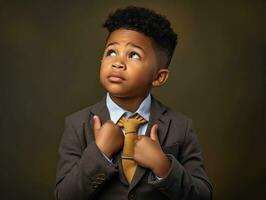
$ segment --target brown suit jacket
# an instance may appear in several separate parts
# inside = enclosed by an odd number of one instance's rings
[[[88,107],[65,118],[64,132],[62,138],[59,148],[59,157],[57,169],[55,195],[57,200],[86,200],[90,199],[109,200],[116,200],[133,199],[146,200],[150,199],[155,200],[171,199],[182,200],[208,200],[212,198],[212,189],[205,172],[199,144],[196,136],[192,129],[191,120],[179,113],[174,112],[164,106],[158,101],[152,97],[151,110],[151,116],[146,133],[149,137],[151,126],[155,123],[159,125],[158,134],[159,140],[163,150],[171,161],[171,167],[170,172],[167,177],[161,180],[156,179],[150,170],[139,166],[138,167],[130,185],[129,186],[121,170],[121,152],[117,153],[113,158],[113,163],[110,163],[103,155],[95,144],[91,122],[93,115],[98,115],[103,123],[110,118],[108,110],[105,102],[105,98],[100,102],[92,106]]]

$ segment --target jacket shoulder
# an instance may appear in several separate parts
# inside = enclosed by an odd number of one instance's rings
[[[168,116],[169,117],[173,120],[176,121],[183,121],[188,122],[186,121],[191,121],[191,118],[184,114],[180,112],[176,111],[172,110],[174,109],[168,108],[167,107],[167,111],[166,113]]]
[[[91,119],[92,111],[99,103],[96,103],[96,104],[88,106],[82,109],[71,114],[66,116],[65,119],[65,123],[72,124],[73,127],[79,127],[84,123],[86,123]]]
[[[176,111],[169,107],[161,103],[159,100],[155,99],[154,99],[157,105],[157,107],[161,107],[159,108],[163,110],[163,113],[162,114],[166,117],[174,121],[179,122],[183,122],[188,123],[186,122],[191,121],[191,118],[180,112]]]
[[[71,121],[73,123],[83,121],[86,119],[88,119],[90,111],[91,111],[92,106],[88,106],[80,110],[70,114],[65,117],[66,122],[67,121]]]

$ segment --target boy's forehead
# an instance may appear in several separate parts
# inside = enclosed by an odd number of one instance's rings
[[[111,32],[107,40],[106,45],[107,46],[112,43],[113,44],[119,44],[130,43],[138,45],[146,48],[150,47],[151,49],[152,45],[152,40],[147,36],[139,32],[133,30],[123,29],[118,29],[112,32]]]

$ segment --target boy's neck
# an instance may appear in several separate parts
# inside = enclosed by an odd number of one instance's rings
[[[125,110],[132,112],[135,112],[139,107],[142,102],[146,97],[148,94],[143,96],[133,97],[117,97],[110,94],[111,99],[120,107],[124,109]]]

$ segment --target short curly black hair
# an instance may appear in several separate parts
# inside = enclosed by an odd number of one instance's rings
[[[110,14],[102,26],[108,29],[109,35],[114,31],[118,29],[123,28],[136,31],[142,33],[147,36],[151,38],[159,49],[164,54],[166,67],[168,67],[177,44],[177,35],[171,27],[170,23],[165,16],[156,13],[152,10],[141,7],[129,6],[122,9],[120,8],[115,11],[115,12]]]

